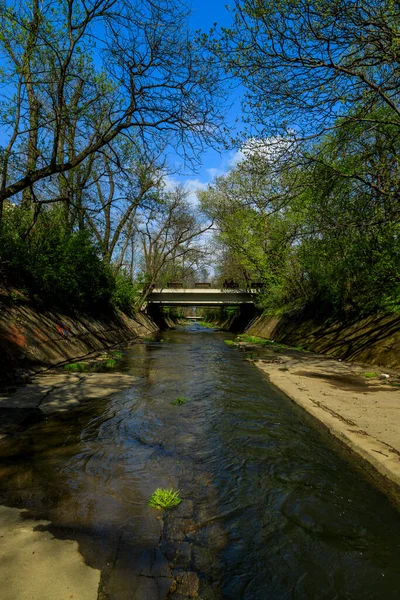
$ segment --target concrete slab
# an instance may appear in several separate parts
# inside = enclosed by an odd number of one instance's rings
[[[86,565],[79,551],[77,542],[66,540],[57,540],[49,532],[36,530],[39,526],[48,525],[47,521],[37,521],[20,517],[22,513],[19,509],[0,506],[0,560],[1,564],[0,575],[0,595],[2,600],[97,600],[101,572]]]
[[[43,412],[47,414],[66,411],[88,400],[103,398],[134,385],[136,378],[130,375],[121,373],[95,373],[67,374],[62,373],[36,376],[31,383],[18,389],[12,394],[0,394],[0,409],[27,409],[38,408]]]

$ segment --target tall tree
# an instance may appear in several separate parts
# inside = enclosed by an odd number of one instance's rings
[[[171,142],[185,154],[195,158],[199,145],[216,138],[220,121],[218,80],[206,57],[189,36],[187,25],[187,11],[178,0],[140,0],[58,0],[52,3],[40,3],[36,0],[20,0],[17,4],[0,0],[2,106],[2,120],[5,132],[1,155],[0,218],[4,200],[28,190],[31,195],[38,194],[39,182],[67,173],[109,144],[118,134],[128,135],[132,132],[146,144],[155,147],[168,133]]]

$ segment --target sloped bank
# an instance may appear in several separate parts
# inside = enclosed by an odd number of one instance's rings
[[[158,330],[156,324],[145,314],[139,313],[132,318],[120,312],[111,312],[107,315],[98,318],[83,314],[66,315],[55,311],[44,311],[25,301],[13,307],[0,299],[0,381],[8,381],[14,379],[24,373],[31,373],[44,368],[85,356],[89,354],[148,334]]]
[[[292,346],[301,347],[308,350],[353,362],[357,362],[395,369],[400,369],[400,315],[373,315],[363,318],[350,318],[346,320],[329,320],[325,317],[313,315],[306,311],[299,310],[286,313],[278,316],[268,315],[261,315],[251,322],[246,332],[251,335],[267,338]]]

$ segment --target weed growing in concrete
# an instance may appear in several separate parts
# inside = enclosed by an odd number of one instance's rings
[[[150,498],[148,504],[151,508],[152,507],[159,509],[169,509],[179,505],[182,501],[179,495],[179,491],[175,491],[171,488],[169,489],[157,488]]]
[[[367,372],[362,374],[365,378],[370,379],[378,377],[378,373],[376,372]]]
[[[177,398],[170,403],[173,405],[182,405],[187,403],[188,401],[188,399],[184,397],[179,397]]]
[[[64,366],[64,370],[68,371],[69,372],[84,372],[88,370],[88,366],[81,362],[76,362],[78,363],[71,363]]]

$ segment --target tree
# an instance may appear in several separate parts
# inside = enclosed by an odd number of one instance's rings
[[[388,153],[385,139],[375,129],[371,131],[364,123],[353,123],[342,127],[326,136],[313,149],[314,157],[300,164],[295,154],[292,164],[273,160],[265,152],[250,156],[200,195],[204,211],[215,219],[217,241],[221,248],[218,270],[223,274],[240,273],[245,280],[256,278],[264,282],[267,291],[261,301],[264,308],[280,308],[284,306],[314,305],[330,311],[356,310],[360,313],[399,307],[400,263],[397,149],[400,141]],[[357,177],[344,175],[356,171]],[[384,186],[381,194],[377,185]]]
[[[241,80],[247,89],[245,101],[249,110],[249,119],[253,126],[257,123],[268,136],[287,134],[297,139],[322,135],[329,129],[352,121],[400,126],[400,6],[391,0],[354,2],[343,0],[236,0],[232,28],[222,30],[222,36],[214,43],[214,48],[230,73]],[[376,112],[381,108],[386,108],[383,113]]]
[[[132,245],[136,229],[136,217],[138,209],[148,201],[150,202],[163,186],[163,180],[166,172],[163,161],[159,158],[158,153],[146,152],[136,144],[129,140],[116,138],[110,147],[102,151],[93,162],[91,174],[81,207],[83,222],[87,224],[94,234],[102,253],[103,259],[108,263],[113,263],[113,270],[118,271],[122,266],[128,247]],[[82,189],[80,184],[77,189]]]
[[[1,152],[0,223],[4,200],[23,193],[25,198],[40,196],[41,181],[53,182],[55,176],[60,178],[59,197],[41,197],[40,201],[70,200],[64,176],[107,146],[120,134],[129,136],[132,132],[143,144],[154,148],[169,134],[171,143],[194,160],[200,144],[217,138],[221,112],[218,107],[219,90],[217,78],[208,60],[191,39],[186,27],[187,11],[178,0],[143,0],[136,2],[128,0],[59,0],[41,5],[37,0],[22,0],[17,4],[2,0],[0,4],[0,17],[2,61],[1,77],[3,85],[2,124],[7,135]]]
[[[225,264],[220,265],[219,271],[228,279],[238,279],[248,285],[255,280],[271,285],[273,280],[279,277],[293,225],[289,217],[288,205],[298,192],[295,169],[290,169],[290,174],[284,169],[278,171],[277,164],[281,160],[257,151],[249,153],[247,157],[227,174],[218,178],[206,191],[198,192],[201,205],[206,214],[215,221],[217,239],[222,249],[221,255]]]
[[[144,211],[138,227],[138,235],[141,241],[143,261],[143,270],[146,281],[143,292],[142,303],[144,302],[148,294],[156,284],[161,286],[165,285],[170,277],[186,277],[194,268],[202,270],[207,252],[205,246],[201,244],[201,236],[212,227],[212,223],[204,223],[199,222],[196,209],[190,206],[187,200],[187,193],[179,187],[171,192],[165,192],[160,194],[158,201]]]

